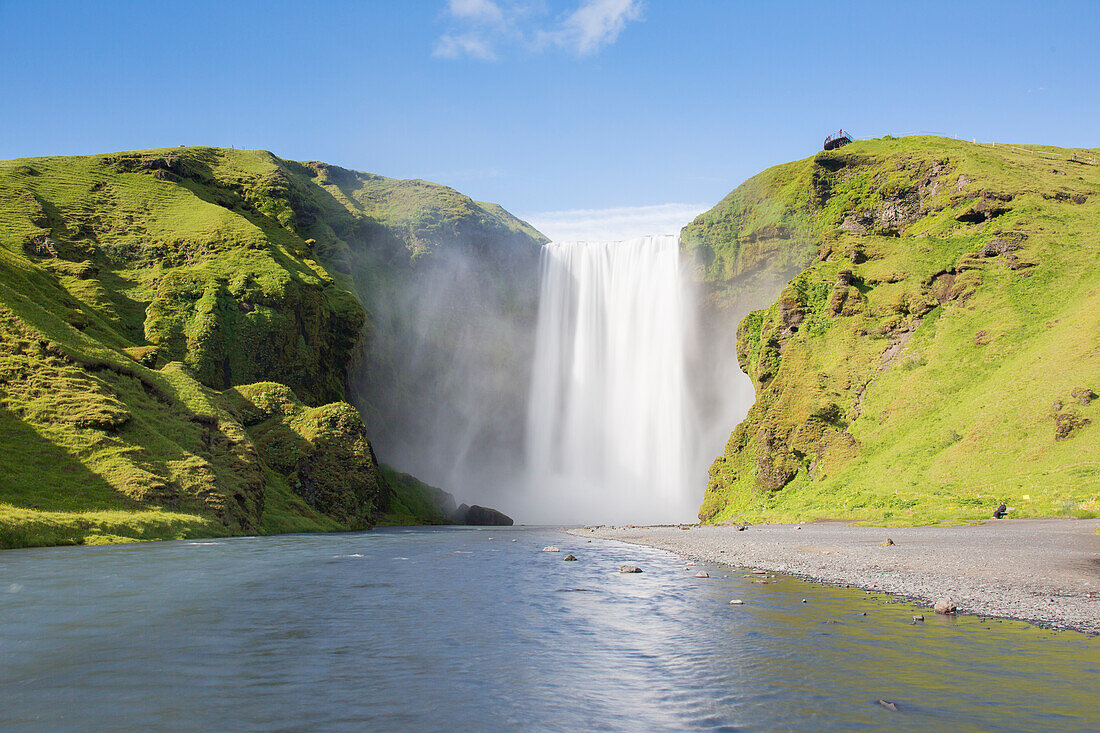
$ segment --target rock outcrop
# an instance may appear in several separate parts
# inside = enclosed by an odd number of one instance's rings
[[[454,516],[456,523],[473,526],[513,526],[513,520],[505,514],[494,509],[474,505],[467,507],[464,512],[460,509]]]

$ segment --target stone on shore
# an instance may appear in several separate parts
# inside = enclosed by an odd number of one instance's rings
[[[935,613],[940,614],[952,614],[956,613],[956,605],[948,599],[942,599],[935,602],[934,609]]]

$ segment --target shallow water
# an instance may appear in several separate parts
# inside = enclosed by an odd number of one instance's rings
[[[1100,639],[1071,632],[1052,632],[1020,622],[945,617],[881,596],[781,577],[771,584],[754,584],[743,572],[703,565],[687,568],[684,560],[665,551],[573,537],[554,530],[445,528],[12,551],[0,554],[0,730],[217,730],[508,729],[541,730],[781,729],[1100,730]],[[639,564],[642,574],[619,574],[620,563]],[[912,614],[924,611],[927,622],[912,625]],[[896,703],[896,713],[876,703],[880,698]],[[562,553],[538,552],[551,543]],[[710,579],[691,577],[702,568]],[[571,551],[579,561],[561,561]]]

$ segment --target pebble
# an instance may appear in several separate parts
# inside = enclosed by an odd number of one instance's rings
[[[894,541],[892,539],[888,538],[880,545],[883,546],[891,546],[895,545]]]

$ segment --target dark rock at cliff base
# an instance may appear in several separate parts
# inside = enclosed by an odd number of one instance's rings
[[[453,520],[458,524],[477,526],[512,526],[514,523],[513,519],[497,510],[477,505],[468,506],[463,503],[453,515]]]

